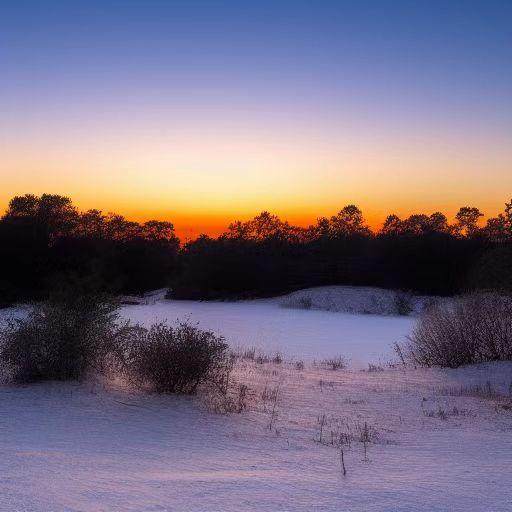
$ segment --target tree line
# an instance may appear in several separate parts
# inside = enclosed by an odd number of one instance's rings
[[[482,224],[478,221],[483,215],[477,207],[461,207],[452,223],[443,213],[414,214],[404,219],[390,214],[379,231],[371,231],[357,205],[348,205],[329,218],[322,217],[309,227],[295,226],[266,211],[245,222],[233,222],[218,238],[204,235],[184,244],[180,243],[172,223],[153,220],[142,223],[130,221],[118,214],[105,214],[98,210],[79,211],[68,197],[44,194],[13,197],[0,221],[0,304],[43,298],[55,281],[64,277],[87,279],[99,289],[113,293],[139,294],[149,290],[169,286],[175,298],[214,299],[268,296],[306,287],[337,284],[377,286],[426,294],[449,295],[472,289],[493,289],[512,290],[512,200],[506,204],[503,212]]]
[[[44,194],[39,197],[32,195],[17,196],[10,200],[7,210],[0,221],[0,304],[23,300],[36,300],[42,298],[58,279],[70,278],[90,280],[89,286],[108,292],[136,294],[163,286],[175,275],[180,244],[175,234],[172,223],[152,220],[144,223],[132,222],[117,214],[104,214],[98,210],[78,211],[69,198],[57,195]]]

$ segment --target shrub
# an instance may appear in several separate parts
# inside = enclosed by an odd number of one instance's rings
[[[435,305],[421,316],[409,339],[409,353],[415,362],[424,366],[439,366],[455,368],[463,365],[489,361],[508,360],[512,359],[512,297],[498,294],[482,293],[457,297],[453,302]]]
[[[299,299],[299,307],[302,309],[311,310],[312,308],[313,302],[311,297],[309,296],[305,296],[300,298]]]
[[[114,352],[126,326],[117,326],[116,304],[106,296],[98,295],[93,293],[75,294],[70,288],[53,293],[47,301],[34,305],[26,318],[9,320],[6,327],[0,332],[0,360],[4,370],[7,370],[14,382],[24,383],[48,380],[81,380],[88,371],[102,369],[108,355]]]
[[[305,366],[303,361],[301,360],[295,362],[295,369],[299,371],[305,370],[304,369]]]
[[[283,362],[283,358],[281,354],[282,353],[276,352],[272,358],[272,362],[275,364],[280,364]]]
[[[137,329],[135,338],[128,351],[126,370],[131,381],[139,386],[154,392],[165,393],[195,394],[199,385],[206,382],[210,383],[225,393],[227,389],[230,371],[232,367],[232,359],[228,351],[228,346],[222,337],[217,337],[211,332],[201,330],[183,321],[174,327],[161,323],[153,325],[148,329],[141,328]]]
[[[402,291],[396,291],[394,297],[394,303],[395,309],[397,314],[401,316],[406,316],[410,315],[413,311],[412,294]]]
[[[336,357],[326,359],[321,362],[321,365],[324,367],[334,371],[337,370],[346,368],[347,364],[347,363],[344,357],[340,356],[336,356]]]
[[[204,406],[211,412],[219,414],[241,413],[248,408],[248,395],[251,393],[249,387],[243,383],[231,383],[230,389],[223,390],[213,387],[208,387],[201,391],[201,400]]]
[[[254,347],[249,347],[244,350],[238,354],[238,358],[239,357],[243,360],[245,360],[254,361],[254,360],[256,356],[256,348]]]

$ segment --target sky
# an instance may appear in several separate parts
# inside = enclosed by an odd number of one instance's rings
[[[332,215],[348,203],[358,204],[373,227],[379,225],[387,214],[442,211],[453,217],[460,205],[478,205],[488,216],[497,213],[512,194],[512,2],[495,0],[293,1],[102,0],[32,1],[17,0],[0,2],[0,211],[16,194],[49,192],[70,196],[80,209],[94,208],[118,212],[134,220],[155,218],[173,221],[181,237],[192,237],[201,232],[216,234],[234,219],[246,219],[265,209],[298,224],[309,224],[321,215]]]

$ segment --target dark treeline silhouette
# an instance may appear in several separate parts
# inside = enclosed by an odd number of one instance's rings
[[[169,222],[151,221],[142,224],[129,221],[116,214],[103,215],[99,210],[90,210],[84,213],[79,213],[68,197],[45,194],[39,197],[28,195],[13,198],[0,222],[0,303],[41,298],[52,285],[54,281],[62,276],[73,276],[90,279],[96,283],[97,288],[114,293],[141,293],[149,289],[157,288],[168,282],[175,273],[179,248],[179,241],[175,234],[173,225]]]
[[[450,225],[442,213],[410,215],[406,220],[390,214],[379,232],[373,233],[365,223],[362,213],[355,205],[348,205],[332,218],[320,218],[315,225],[305,228],[293,226],[266,211],[247,222],[237,222],[229,226],[227,231],[215,240],[204,235],[182,247],[182,268],[175,282],[174,296],[185,298],[213,298],[269,295],[306,287],[335,284],[376,286],[430,294],[449,295],[472,288],[512,288],[512,201],[498,217],[489,219],[484,227],[478,227],[478,220],[482,215],[477,208],[464,207],[459,210],[454,223]]]
[[[315,225],[305,228],[291,225],[266,211],[246,222],[235,222],[217,239],[203,235],[181,246],[171,223],[158,221],[131,222],[116,214],[105,215],[96,209],[80,213],[67,197],[45,194],[39,197],[28,195],[13,198],[0,222],[0,303],[41,298],[55,280],[63,276],[76,276],[93,280],[101,290],[117,293],[139,293],[169,285],[175,298],[212,299],[268,296],[306,287],[337,284],[377,286],[428,294],[449,295],[470,289],[512,289],[512,201],[506,204],[504,212],[489,220],[481,228],[478,221],[483,214],[475,207],[461,207],[452,224],[442,213],[412,215],[404,219],[391,214],[377,233],[369,229],[360,210],[351,204],[330,218],[320,218]]]

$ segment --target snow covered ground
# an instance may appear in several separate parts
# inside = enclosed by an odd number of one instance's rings
[[[381,371],[327,370],[309,365],[298,371],[293,364],[262,364],[240,360],[236,369],[237,379],[251,387],[247,410],[241,414],[219,415],[206,410],[199,399],[165,396],[147,396],[120,389],[107,389],[90,383],[81,385],[51,383],[22,387],[3,387],[0,392],[0,510],[8,512],[186,511],[203,512],[259,511],[444,512],[510,512],[512,500],[512,412],[509,398],[493,395],[508,392],[512,373],[512,364],[491,365],[457,370],[414,370],[388,369]],[[352,436],[344,452],[347,476],[341,474],[339,449],[329,445],[332,433]],[[365,461],[364,447],[357,434],[365,423],[372,434]],[[279,389],[275,409],[272,398],[275,388]],[[320,443],[320,419],[326,418]],[[489,388],[491,397],[481,397]]]
[[[243,384],[248,387],[247,408],[242,414],[216,415],[206,392],[195,398],[140,394],[117,383],[93,381],[82,384],[49,383],[20,387],[0,386],[0,511],[13,512],[241,512],[321,511],[332,512],[499,512],[512,511],[512,363],[490,364],[453,370],[388,367],[384,364],[393,356],[390,344],[404,338],[414,324],[414,318],[347,314],[280,307],[279,299],[230,303],[208,303],[156,300],[154,304],[124,306],[122,316],[143,323],[187,318],[224,335],[232,345],[282,353],[287,362],[280,364],[238,359],[234,370],[233,393]],[[342,354],[352,361],[348,369],[334,371],[322,366],[321,359]],[[341,473],[339,439],[343,439],[346,476]],[[0,315],[23,314],[22,310],[3,311]],[[383,363],[369,371],[366,363]]]
[[[147,324],[157,321],[167,320],[172,323],[177,319],[189,319],[201,327],[223,335],[232,346],[249,347],[253,346],[266,352],[281,352],[290,358],[309,359],[317,359],[331,356],[342,355],[349,359],[353,367],[364,367],[369,362],[388,361],[393,355],[392,344],[397,341],[403,341],[406,335],[410,332],[415,320],[409,317],[390,317],[375,315],[356,315],[324,311],[281,308],[279,300],[274,299],[233,302],[205,302],[164,300],[151,305],[136,305],[123,307],[121,312],[123,316],[135,322]]]
[[[166,300],[161,298],[144,304],[124,305],[119,312],[123,318],[146,325],[161,321],[174,322],[187,319],[203,328],[224,336],[232,347],[253,347],[268,353],[280,352],[291,358],[314,360],[341,355],[350,361],[352,367],[365,368],[368,362],[386,362],[394,356],[392,345],[396,342],[403,342],[415,323],[414,317],[371,315],[358,315],[317,310],[307,310],[282,307],[281,298],[233,302],[210,302]],[[0,310],[0,323],[7,318],[23,316],[27,308],[19,307]]]
[[[356,314],[363,314],[395,316],[417,315],[434,303],[447,299],[430,296],[419,296],[404,292],[372,287],[338,286],[325,286],[300,290],[279,298],[279,304],[283,307],[299,309],[309,309]]]

